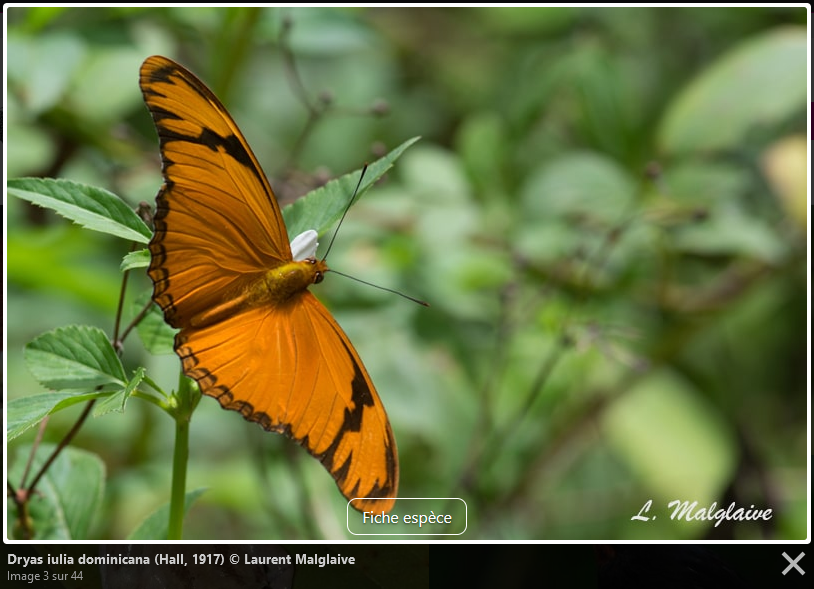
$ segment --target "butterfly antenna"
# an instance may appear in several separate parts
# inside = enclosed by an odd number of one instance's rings
[[[351,198],[348,203],[339,221],[326,251],[322,259],[324,261],[327,257],[331,249],[340,227],[351,206],[355,201],[364,176],[368,167],[367,162],[363,167],[356,187]]]
[[[332,273],[345,277],[366,285],[388,292],[395,294],[425,307],[430,307],[429,303],[410,296],[396,290],[374,284],[338,271],[331,269]],[[324,261],[331,249],[340,227],[346,215],[356,198],[368,166],[366,163],[362,169],[359,180],[351,198],[348,203],[341,217],[322,260]]]
[[[426,307],[430,307],[429,303],[405,294],[399,291],[378,285],[368,282],[350,275],[339,272],[330,268],[330,272],[353,280],[366,285],[388,292],[398,295],[406,299]]]

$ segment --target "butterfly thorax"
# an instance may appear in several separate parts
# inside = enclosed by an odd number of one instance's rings
[[[251,288],[250,303],[260,304],[264,303],[283,304],[306,289],[312,284],[318,283],[323,280],[324,273],[328,271],[327,264],[323,261],[311,257],[301,260],[288,262],[265,272],[261,280],[255,283]]]

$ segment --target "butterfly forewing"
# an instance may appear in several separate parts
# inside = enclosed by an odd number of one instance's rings
[[[150,246],[153,259],[150,272],[155,284],[156,299],[175,327],[180,327],[193,316],[218,304],[222,296],[239,288],[247,276],[291,260],[287,233],[277,204],[262,170],[229,114],[215,96],[192,74],[166,58],[154,57],[145,61],[141,71],[141,87],[159,136],[165,185],[158,197],[155,219],[156,232]],[[169,266],[178,277],[166,275]]]
[[[283,433],[300,442],[332,474],[345,497],[384,497],[392,500],[352,504],[359,509],[390,510],[397,491],[398,467],[395,443],[385,411],[371,380],[350,341],[325,308],[305,288],[286,299],[270,297],[259,304],[260,297],[247,294],[261,292],[265,273],[293,261],[287,233],[278,205],[262,169],[230,115],[211,91],[190,72],[167,58],[153,56],[142,64],[140,84],[159,136],[164,184],[156,199],[155,233],[150,245],[152,260],[148,272],[154,284],[153,300],[163,309],[167,322],[179,329],[175,346],[185,373],[199,382],[202,392],[269,430]]]

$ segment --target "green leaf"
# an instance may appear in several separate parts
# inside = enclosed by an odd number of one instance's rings
[[[55,35],[10,35],[8,41],[8,56],[14,55],[8,68],[9,85],[17,89],[29,114],[25,119],[29,123],[35,117],[47,112],[64,106],[75,75],[87,53],[87,46],[77,34],[61,34],[55,31]],[[48,12],[55,16],[61,11],[49,11],[28,12],[28,16],[38,20],[37,14],[41,16]],[[43,22],[51,19],[47,17]]]
[[[173,328],[165,322],[163,313],[157,305],[151,304],[147,313],[137,325],[137,332],[146,350],[152,354],[156,355],[161,354],[170,354],[174,352],[174,341],[177,330]],[[134,306],[134,313],[138,313],[150,299],[148,294],[138,298]]]
[[[524,217],[546,221],[554,219],[567,219],[571,216],[589,216],[610,223],[617,223],[629,214],[636,188],[635,180],[613,160],[602,155],[590,152],[573,152],[549,162],[537,170],[529,179],[523,188],[521,196]]]
[[[724,416],[717,412],[690,383],[667,371],[662,371],[644,379],[613,404],[604,417],[604,430],[613,447],[658,499],[684,497],[706,504],[720,497],[736,466],[737,444]]]
[[[634,179],[612,159],[590,152],[573,152],[551,161],[532,174],[521,190],[520,213],[521,220],[514,238],[514,248],[530,259],[555,261],[570,258],[577,250],[594,251],[604,246],[607,230],[618,225],[631,214],[636,190]],[[615,255],[622,255],[617,247]],[[585,232],[585,226],[592,229]]]
[[[128,536],[127,540],[166,540],[168,532],[169,503],[163,505],[151,514]],[[194,502],[206,489],[202,488],[185,493],[184,511],[187,513]]]
[[[7,440],[10,441],[17,437],[30,428],[36,425],[46,416],[76,404],[109,395],[109,393],[98,391],[96,392],[82,392],[78,393],[64,392],[52,392],[18,398],[8,402],[7,409]]]
[[[133,377],[127,384],[126,388],[109,395],[95,406],[93,413],[93,417],[98,417],[110,412],[116,412],[121,413],[125,410],[126,401],[135,390],[145,377],[145,369],[142,367],[137,368]]]
[[[506,167],[508,147],[507,132],[505,120],[501,113],[492,110],[466,118],[456,137],[456,149],[466,167],[468,175],[477,186],[485,198],[500,199],[504,198],[503,171]]]
[[[361,170],[357,170],[329,182],[324,186],[314,190],[290,205],[284,208],[282,212],[290,239],[309,229],[315,229],[320,235],[339,219],[347,206],[361,175]],[[368,166],[358,193],[357,199],[391,168],[395,160],[410,146],[419,140],[419,136],[406,141],[386,155]]]
[[[100,240],[88,239],[88,232],[77,226],[27,228],[17,225],[6,238],[7,255],[8,283],[24,287],[28,291],[46,292],[54,298],[66,297],[87,306],[112,315],[116,312],[118,301],[118,292],[121,287],[121,275],[108,267],[110,256],[100,246]]]
[[[807,88],[807,38],[805,29],[789,27],[773,31],[745,42],[719,59],[689,85],[669,109],[659,132],[659,143],[667,153],[677,153],[702,149],[718,149],[737,144],[756,125],[777,124],[795,112],[804,111]]]
[[[43,207],[48,208],[84,227],[140,243],[148,243],[151,237],[151,231],[129,206],[114,194],[100,188],[62,179],[38,178],[19,178],[8,180],[7,187],[9,194]]]
[[[764,220],[748,214],[735,204],[721,203],[711,208],[707,218],[703,223],[691,223],[676,229],[675,246],[682,251],[710,255],[737,255],[764,260],[769,263],[780,263],[786,254],[784,243],[775,230]]]
[[[34,339],[26,345],[24,354],[27,366],[32,375],[45,387],[56,390],[71,391],[86,391],[102,386],[115,385],[115,388],[125,388],[127,379],[122,364],[105,334],[97,328],[86,326],[66,326],[46,333]]]
[[[120,270],[123,272],[125,271],[144,267],[145,268],[150,265],[151,257],[149,250],[145,248],[140,250],[131,252],[125,255],[120,266]]]
[[[36,500],[31,501],[29,513],[36,540],[76,540],[87,539],[92,519],[102,502],[105,471],[104,465],[99,457],[83,450],[69,447],[64,449],[50,466],[38,484]],[[31,450],[30,445],[17,449],[15,461],[9,471],[9,481],[17,484],[21,477]],[[32,471],[37,472],[57,446],[46,444],[39,446],[32,462]],[[10,538],[16,519],[16,513],[8,521]]]

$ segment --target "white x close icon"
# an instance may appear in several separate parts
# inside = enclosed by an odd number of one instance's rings
[[[782,574],[785,575],[793,568],[797,569],[797,570],[802,576],[805,572],[797,563],[805,556],[805,552],[801,552],[796,559],[792,559],[786,552],[782,552],[783,555],[790,564],[783,570]]]

